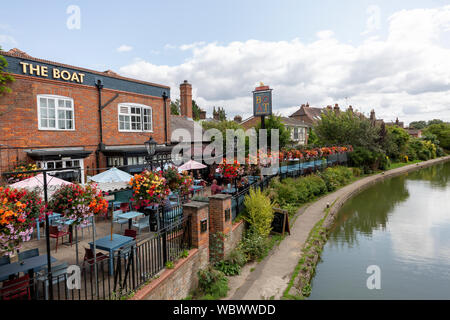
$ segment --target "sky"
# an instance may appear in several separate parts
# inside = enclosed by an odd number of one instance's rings
[[[35,57],[102,71],[110,69],[122,75],[171,86],[171,100],[179,98],[179,84],[187,80],[193,85],[193,99],[211,116],[213,106],[224,107],[229,118],[239,114],[245,119],[252,114],[252,90],[261,82],[273,88],[273,111],[287,117],[305,103],[315,107],[338,104],[344,109],[349,105],[367,115],[374,108],[377,117],[389,121],[399,120],[406,122],[439,118],[450,122],[450,0],[407,0],[385,1],[347,0],[287,1],[246,0],[136,1],[63,1],[32,1],[16,0],[3,3],[0,15],[0,45],[5,51],[15,47]]]

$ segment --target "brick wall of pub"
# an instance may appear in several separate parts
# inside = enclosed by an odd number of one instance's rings
[[[16,149],[0,149],[0,170],[5,170],[13,166],[14,162],[27,160],[26,154],[22,149],[34,148],[83,147],[87,150],[95,151],[99,142],[98,88],[44,79],[33,78],[25,76],[15,75],[16,81],[9,85],[13,92],[3,94],[0,98],[0,143],[18,148]],[[106,104],[116,93],[120,95],[102,111],[103,123],[103,142],[107,145],[142,145],[148,139],[151,134],[158,143],[164,143],[165,134],[164,129],[164,121],[163,102],[162,98],[108,89],[102,89],[102,104]],[[65,131],[38,130],[37,94],[47,94],[63,96],[72,98],[74,102],[75,131]],[[153,133],[145,132],[118,132],[118,104],[127,102],[138,103],[153,107]],[[94,152],[85,161],[85,166],[96,167]],[[167,103],[167,120],[170,116],[170,99]],[[167,132],[170,140],[170,121],[168,121]],[[101,166],[106,167],[103,156]]]

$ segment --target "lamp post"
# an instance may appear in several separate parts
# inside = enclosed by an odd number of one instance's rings
[[[144,144],[146,148],[148,155],[145,159],[146,159],[147,163],[150,164],[151,169],[153,172],[153,158],[155,154],[157,142],[151,137],[149,139],[150,140],[145,141]]]

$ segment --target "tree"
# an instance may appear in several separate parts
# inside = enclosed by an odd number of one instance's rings
[[[13,76],[6,73],[7,71],[8,64],[5,58],[1,55],[0,56],[0,97],[3,93],[8,92],[6,93],[11,92],[10,88],[6,86],[7,83],[16,81],[15,80]],[[0,51],[2,50],[0,46]]]
[[[195,120],[199,120],[200,118],[200,113],[201,109],[197,104],[195,100],[192,100],[193,119]]]
[[[180,103],[179,99],[176,99],[176,101],[172,101],[170,106],[171,108],[171,114],[174,115],[180,115]]]
[[[442,123],[438,123],[432,124],[425,129],[423,133],[426,135],[430,134],[434,134],[437,138],[439,141],[440,146],[446,150],[450,150],[450,124],[441,122]]]
[[[290,130],[285,127],[281,120],[281,117],[277,115],[271,115],[265,118],[265,127],[267,131],[267,146],[270,147],[271,143],[271,129],[279,129],[279,148],[287,147],[286,146],[291,143],[291,135]],[[258,138],[259,142],[259,131],[261,128],[261,123],[260,121],[256,127]]]
[[[389,157],[398,160],[406,153],[407,145],[410,137],[408,133],[402,128],[395,126],[391,126],[387,128],[386,134],[386,138],[383,144],[383,147]]]
[[[429,126],[435,124],[439,124],[443,123],[443,121],[439,119],[434,119],[429,121],[428,120],[427,126]]]
[[[328,111],[323,113],[321,118],[317,123],[314,129],[318,137],[321,144],[336,145],[347,145],[349,144],[355,147],[362,147],[377,152],[381,152],[382,150],[379,142],[380,140],[380,127],[372,125],[369,119],[360,117],[349,111],[337,113]]]
[[[314,145],[318,144],[319,140],[317,134],[316,134],[314,129],[313,128],[309,128],[308,145]]]
[[[425,121],[414,121],[409,124],[409,128],[414,129],[423,129],[427,126],[427,122]]]
[[[226,130],[228,129],[237,130],[241,129],[245,132],[244,128],[239,124],[234,121],[229,121],[226,120],[218,122],[212,121],[206,121],[202,122],[202,126],[205,131],[211,129],[216,129],[220,131],[222,135],[223,139],[223,147],[224,153],[226,150]]]

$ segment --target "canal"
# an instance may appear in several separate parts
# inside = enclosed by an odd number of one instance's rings
[[[450,299],[450,161],[386,180],[370,187],[345,203],[337,215],[336,223],[325,246],[312,283],[312,291],[309,299]],[[367,273],[367,268],[372,265],[378,266],[380,271],[380,289],[367,289],[367,280],[374,272]]]

